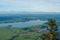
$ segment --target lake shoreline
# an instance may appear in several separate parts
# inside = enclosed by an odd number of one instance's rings
[[[0,26],[5,26],[12,25],[14,27],[26,27],[34,25],[41,25],[47,22],[48,21],[36,20],[31,20],[33,21],[22,22],[10,23],[4,23],[0,24]]]

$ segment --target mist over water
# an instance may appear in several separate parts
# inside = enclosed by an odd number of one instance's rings
[[[48,21],[36,20],[32,20],[27,22],[22,22],[10,23],[4,23],[0,24],[0,26],[5,26],[12,25],[14,27],[27,27],[35,25],[41,25],[45,23],[46,22]]]

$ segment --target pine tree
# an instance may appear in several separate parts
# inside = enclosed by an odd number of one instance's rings
[[[49,27],[47,27],[47,31],[50,31],[46,34],[42,36],[44,36],[44,39],[42,40],[56,40],[58,28],[56,24],[56,21],[51,19],[47,22],[49,22]],[[45,37],[45,35],[46,35],[46,36]]]

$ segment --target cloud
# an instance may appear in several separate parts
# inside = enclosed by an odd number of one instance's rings
[[[40,12],[60,12],[60,0],[0,0],[0,11],[27,11]]]

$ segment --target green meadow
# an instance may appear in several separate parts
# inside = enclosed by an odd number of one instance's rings
[[[17,28],[10,28],[4,27],[0,27],[0,40],[37,40],[35,39],[41,40],[40,35],[42,34],[38,32],[34,29],[36,31],[31,31],[33,30],[29,31],[29,29]],[[30,27],[30,29],[36,28],[37,27]],[[37,29],[38,29],[39,28],[37,28]]]

